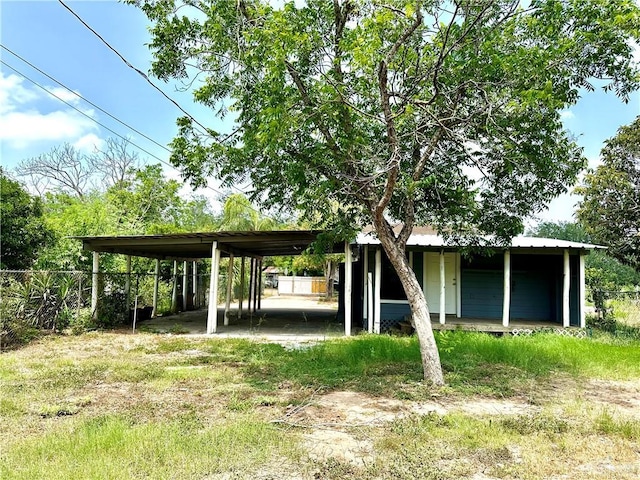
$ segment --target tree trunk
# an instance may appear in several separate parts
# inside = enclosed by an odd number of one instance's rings
[[[405,247],[397,244],[391,233],[386,232],[383,228],[379,230],[378,236],[384,249],[402,284],[408,300],[413,321],[419,341],[424,374],[424,379],[436,385],[444,385],[444,379],[439,354],[433,333],[428,306],[423,292],[413,270],[410,266],[405,251]]]

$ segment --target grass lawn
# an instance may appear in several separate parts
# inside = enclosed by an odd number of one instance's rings
[[[137,334],[94,333],[73,337],[51,336],[0,356],[0,478],[5,479],[332,479],[348,478],[381,479],[604,478],[637,479],[640,475],[640,343],[606,336],[578,339],[542,334],[529,337],[496,337],[474,333],[446,332],[437,336],[448,386],[435,388],[423,383],[416,339],[368,335],[328,341],[304,349],[244,340]]]

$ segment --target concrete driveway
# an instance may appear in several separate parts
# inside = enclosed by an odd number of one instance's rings
[[[260,310],[253,314],[247,313],[245,301],[242,319],[238,317],[238,303],[232,304],[228,326],[224,326],[224,306],[218,305],[218,332],[211,337],[232,337],[262,339],[270,341],[296,342],[318,340],[344,335],[344,323],[336,320],[337,302],[327,302],[316,296],[276,296],[262,298]],[[179,314],[156,318],[140,322],[137,327],[139,330],[153,332],[198,335],[206,335],[207,308],[199,310],[179,313]]]

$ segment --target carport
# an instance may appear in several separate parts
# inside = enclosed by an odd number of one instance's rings
[[[260,308],[261,274],[263,258],[267,256],[293,256],[302,254],[323,232],[316,230],[285,230],[281,231],[258,231],[191,233],[129,236],[73,237],[83,242],[83,249],[93,253],[92,310],[95,315],[98,311],[100,263],[100,252],[127,255],[127,274],[131,273],[131,256],[156,259],[156,280],[160,266],[160,260],[170,260],[174,262],[174,273],[179,261],[184,263],[184,292],[186,289],[189,265],[192,265],[192,275],[196,275],[196,260],[211,259],[211,274],[208,288],[209,296],[206,327],[206,334],[212,334],[218,332],[217,302],[210,299],[217,299],[221,258],[229,258],[226,299],[223,318],[224,325],[228,325],[231,302],[231,289],[234,261],[239,258],[242,266],[241,271],[244,276],[245,262],[249,260],[249,290],[247,294],[247,310],[254,313]],[[337,243],[332,246],[329,253],[344,252],[347,262],[344,281],[345,288],[344,297],[350,299],[351,295],[351,250],[348,243]],[[345,336],[351,334],[351,301],[344,301]],[[243,317],[243,292],[241,292],[238,308],[238,316]],[[157,282],[154,294],[154,308],[157,301]],[[177,297],[177,291],[174,284],[173,295]],[[244,286],[244,277],[240,282]]]

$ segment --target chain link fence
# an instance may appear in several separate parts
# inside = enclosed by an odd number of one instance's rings
[[[207,302],[209,274],[188,275],[186,281],[183,274],[159,273],[156,291],[155,273],[109,273],[102,272],[98,274],[98,312],[92,312],[92,287],[94,275],[90,272],[72,271],[15,271],[1,270],[0,275],[0,349],[26,342],[42,331],[58,331],[69,330],[76,332],[101,328],[111,328],[130,324],[135,314],[137,322],[156,316],[203,307]],[[154,312],[154,297],[156,308]]]

